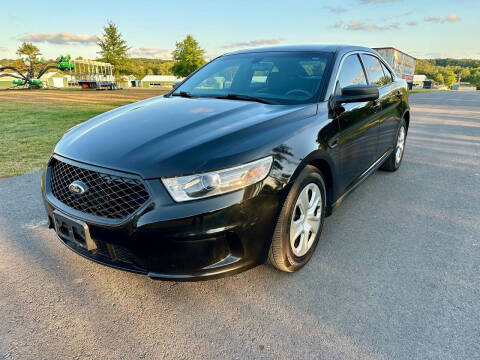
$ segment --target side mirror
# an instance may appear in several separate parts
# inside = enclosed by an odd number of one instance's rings
[[[369,85],[351,85],[341,89],[341,95],[336,95],[333,100],[336,107],[342,103],[364,102],[377,100],[379,97],[379,92],[377,87]]]

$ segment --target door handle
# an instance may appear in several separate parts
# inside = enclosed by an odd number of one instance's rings
[[[337,138],[335,138],[331,140],[328,143],[329,147],[331,148],[335,148],[338,144],[339,139]]]
[[[381,104],[380,101],[376,100],[375,100],[373,104],[373,110],[376,111],[380,109],[381,108]]]
[[[400,99],[401,97],[402,99],[403,94],[399,91],[397,91],[396,96],[396,97]]]

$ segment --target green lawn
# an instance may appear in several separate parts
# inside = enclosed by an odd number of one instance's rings
[[[140,100],[165,93],[165,90],[152,89],[148,90],[135,89],[110,92],[104,91],[35,90],[21,91],[0,91],[0,178],[5,177],[19,175],[41,169],[47,161],[56,143],[68,129],[99,114],[117,107]]]
[[[105,111],[112,109],[114,105],[65,105],[55,104],[43,106],[39,104],[11,103],[1,103],[0,108],[0,150],[0,178],[2,177],[18,175],[40,169],[48,159],[55,144],[66,131],[73,126]]]

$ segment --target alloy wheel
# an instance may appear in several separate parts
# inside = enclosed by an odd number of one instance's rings
[[[322,197],[320,189],[317,184],[311,183],[303,188],[297,199],[291,219],[290,228],[290,244],[293,254],[298,257],[304,256],[312,246],[318,233],[321,221],[322,205]]]
[[[400,129],[397,139],[396,151],[395,156],[395,163],[398,164],[399,164],[402,158],[404,150],[405,140],[405,128],[403,125]]]

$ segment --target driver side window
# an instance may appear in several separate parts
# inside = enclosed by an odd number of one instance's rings
[[[234,77],[238,69],[238,66],[229,66],[207,78],[193,88],[196,90],[209,90],[222,89],[226,89],[230,88]]]
[[[338,84],[340,85],[340,89],[336,89],[337,92],[342,88],[352,85],[367,85],[366,77],[364,71],[357,54],[349,55],[344,61],[340,70],[338,78]]]

